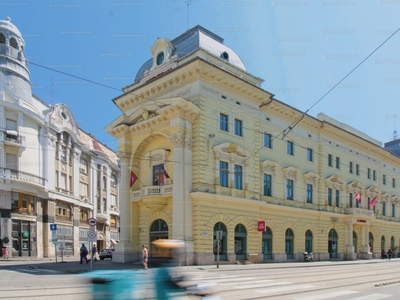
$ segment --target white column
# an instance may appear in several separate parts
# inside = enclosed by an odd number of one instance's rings
[[[184,232],[184,238],[186,246],[185,252],[186,256],[186,265],[193,265],[194,261],[194,255],[193,232],[193,205],[192,200],[190,197],[190,193],[192,190],[192,181],[193,176],[192,163],[193,152],[192,151],[193,142],[192,137],[186,136],[185,140],[184,155],[184,180],[183,184],[184,188],[184,217],[185,221]]]
[[[132,243],[130,238],[131,220],[130,194],[129,183],[130,176],[129,165],[129,161],[130,153],[125,153],[119,152],[118,157],[120,158],[121,166],[121,177],[119,198],[120,208],[120,239],[119,243],[115,246],[115,252],[113,255],[113,262],[120,263],[133,262],[134,258],[132,250]]]

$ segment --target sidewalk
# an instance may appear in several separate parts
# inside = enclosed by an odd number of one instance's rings
[[[65,274],[77,274],[97,270],[101,271],[124,270],[142,270],[143,267],[141,262],[125,263],[115,263],[108,259],[101,261],[100,260],[81,264],[79,264],[79,258],[75,257],[64,257],[63,261],[57,257],[57,264],[54,258],[42,258],[38,259],[34,258],[19,257],[6,260],[0,260],[0,269],[21,268],[29,268],[53,270]],[[279,263],[236,264],[220,264],[219,269],[216,265],[204,265],[182,266],[176,267],[177,271],[187,272],[204,270],[210,272],[219,272],[247,270],[277,269],[311,267],[323,267],[345,265],[364,265],[382,263],[393,263],[400,264],[400,259],[384,260],[376,259],[370,260],[340,261],[293,262]],[[154,269],[150,260],[149,265],[149,270]]]

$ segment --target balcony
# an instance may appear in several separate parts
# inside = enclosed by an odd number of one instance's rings
[[[361,208],[356,208],[352,207],[354,208],[345,208],[344,210],[344,214],[349,215],[355,215],[364,216],[373,217],[374,215],[373,211]]]
[[[47,180],[46,179],[36,175],[29,173],[12,169],[6,168],[0,168],[0,179],[2,178],[5,180],[16,180],[28,182],[43,186],[47,186],[46,185]]]
[[[24,136],[18,135],[17,131],[13,130],[8,130],[4,131],[0,131],[0,141],[2,141],[8,144],[15,145],[17,145],[25,147],[26,143],[26,140]]]
[[[146,186],[137,191],[134,191],[132,195],[133,200],[137,201],[141,201],[145,204],[147,208],[154,210],[159,210],[165,207],[168,203],[168,199],[172,197],[173,185],[165,185],[163,186]]]
[[[67,222],[72,222],[72,218],[69,216],[60,215],[56,215],[55,217],[56,221]]]
[[[27,208],[17,208],[15,207],[11,209],[11,212],[16,214],[25,215],[33,216],[37,216],[37,214],[34,210]]]

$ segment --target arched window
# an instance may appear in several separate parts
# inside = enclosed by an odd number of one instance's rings
[[[294,236],[293,232],[290,228],[286,230],[285,237],[285,252],[288,260],[289,259],[294,259],[294,248],[293,250],[294,242]]]
[[[382,234],[381,241],[381,250],[385,250],[386,252],[385,247],[385,238]]]
[[[152,224],[150,228],[149,239],[150,237],[150,257],[153,253],[156,257],[162,255],[161,251],[162,250],[151,243],[154,241],[160,239],[168,239],[168,226],[167,224],[164,220],[160,219],[156,219]]]
[[[219,222],[215,224],[214,229],[214,238],[213,249],[214,257],[215,261],[217,261],[218,255],[219,252],[219,258],[222,262],[227,260],[227,230],[226,225],[221,222]],[[216,238],[219,237],[219,240]],[[219,251],[218,252],[218,248],[219,246]],[[219,245],[218,244],[219,241]]]
[[[103,176],[102,181],[103,179],[103,190],[107,190],[107,180],[106,176]]]
[[[13,47],[13,48],[18,50],[19,49],[18,44],[15,38],[13,36],[10,40],[10,46]]]
[[[332,258],[338,258],[338,239],[337,232],[333,229],[331,229],[329,233],[328,240],[328,251],[331,259]]]
[[[271,229],[268,226],[265,231],[262,234],[262,248],[263,258],[264,260],[268,260],[272,259],[272,251],[273,253],[272,244],[272,239],[273,237]]]
[[[0,33],[0,44],[6,44],[6,39],[3,33]]]
[[[236,255],[236,259],[239,260],[243,260],[247,259],[247,231],[244,225],[240,224],[238,224],[235,228],[235,233],[234,244],[235,248],[234,250]]]
[[[369,242],[370,252],[374,253],[373,252],[374,238],[372,233],[370,231],[369,233]]]
[[[309,253],[313,252],[313,236],[311,231],[309,230],[307,230],[305,236],[305,251]]]
[[[391,247],[390,245],[392,252],[394,249],[394,238],[392,235],[391,240]]]

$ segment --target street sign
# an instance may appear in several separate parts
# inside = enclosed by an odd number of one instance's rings
[[[89,232],[95,232],[96,231],[96,227],[94,226],[90,226],[89,228]]]
[[[97,232],[88,232],[87,239],[88,242],[97,242]]]
[[[96,226],[98,222],[96,218],[89,218],[88,220],[88,224],[91,226]]]
[[[54,231],[52,231],[51,240],[53,242],[57,242],[57,233]]]
[[[50,230],[52,231],[56,231],[57,229],[57,224],[50,224]]]

